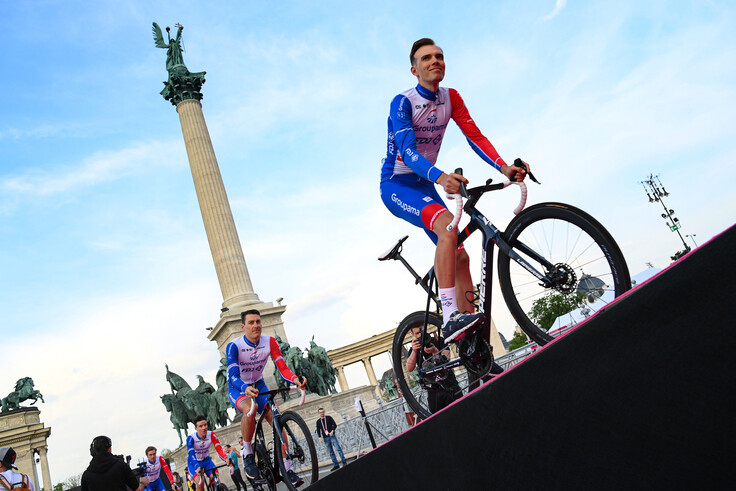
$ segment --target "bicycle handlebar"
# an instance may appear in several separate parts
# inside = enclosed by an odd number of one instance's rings
[[[447,193],[446,197],[451,200],[455,200],[456,204],[456,212],[453,220],[447,227],[447,231],[452,231],[458,224],[462,216],[463,204],[462,197],[469,197],[469,193],[477,200],[482,193],[494,188],[490,187],[490,178],[485,187],[473,188],[469,191],[466,189],[465,184],[461,182],[461,193],[451,194]],[[518,215],[525,207],[528,195],[527,187],[524,181],[507,180],[497,185],[492,186],[497,189],[505,188],[513,184],[518,185],[520,189],[520,202],[514,210],[514,214]],[[521,159],[516,158],[514,165],[527,170],[526,166]],[[529,176],[534,182],[539,183],[535,177],[528,171]],[[462,175],[462,169],[458,168],[455,173]]]
[[[267,391],[259,392],[258,396],[265,395],[273,395],[277,394],[281,392],[287,392],[295,389],[295,387],[289,387],[287,388],[275,389]],[[251,408],[246,415],[246,417],[250,417],[258,410],[258,405],[255,398],[251,397],[252,403]],[[303,389],[298,389],[301,393],[301,397],[300,401],[299,406],[303,406],[305,402],[306,398],[306,391]]]

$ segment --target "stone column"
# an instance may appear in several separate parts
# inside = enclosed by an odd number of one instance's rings
[[[186,99],[177,104],[176,108],[180,118],[185,143],[197,195],[209,244],[223,297],[223,307],[230,308],[238,304],[244,305],[258,303],[259,299],[253,288],[219,168],[202,110],[201,104],[198,100]]]
[[[376,386],[378,385],[378,382],[370,360],[370,356],[362,359],[371,385]]]
[[[42,475],[43,484],[43,488],[48,490],[52,489],[52,486],[50,473],[47,455],[47,447],[43,446],[38,449],[40,460]]]
[[[344,372],[344,367],[342,366],[337,366],[339,367],[335,367],[337,371],[338,377],[338,381],[340,386],[341,392],[343,392],[349,390],[349,388]]]

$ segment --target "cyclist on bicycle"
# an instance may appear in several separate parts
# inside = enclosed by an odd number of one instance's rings
[[[168,465],[162,456],[157,456],[157,449],[153,445],[146,448],[145,452],[147,459],[145,463],[145,474],[149,481],[149,482],[144,491],[165,491],[165,487],[160,477],[161,470],[165,473],[170,483],[174,484],[174,478]]]
[[[257,405],[257,414],[267,411],[264,417],[273,425],[272,413],[267,405],[267,395],[258,396],[260,392],[269,390],[261,376],[270,355],[284,380],[304,389],[306,385],[306,377],[301,380],[288,368],[275,338],[267,335],[262,335],[262,327],[260,311],[253,309],[241,313],[242,329],[245,334],[229,343],[226,348],[228,371],[229,399],[234,408],[243,414],[241,421],[241,429],[243,440],[243,449],[244,469],[247,477],[251,479],[259,479],[259,473],[255,460],[252,445],[252,440],[255,430],[256,412],[248,416],[254,400]],[[283,458],[288,476],[295,488],[304,482],[292,469],[291,459]]]
[[[188,471],[195,485],[197,491],[204,491],[204,478],[200,478],[205,475],[211,476],[213,472],[216,472],[216,467],[209,455],[210,446],[214,445],[216,452],[223,461],[227,463],[227,458],[224,452],[217,436],[213,431],[208,431],[208,424],[205,416],[201,415],[194,418],[195,431],[190,434],[187,438],[188,460]],[[204,474],[200,475],[198,471],[201,468]]]
[[[442,50],[430,38],[422,38],[414,43],[410,52],[411,72],[418,80],[417,86],[398,95],[391,102],[388,124],[387,156],[382,162],[380,191],[383,202],[394,215],[422,228],[436,245],[435,268],[443,310],[443,336],[447,342],[459,340],[465,331],[478,323],[484,317],[479,313],[473,313],[475,309],[465,293],[473,291],[468,255],[463,246],[457,247],[457,226],[451,231],[446,231],[453,218],[433,185],[438,184],[449,194],[459,193],[461,181],[467,184],[469,180],[456,173],[446,173],[435,166],[445,131],[451,118],[455,121],[476,153],[484,160],[510,179],[523,180],[527,174],[524,169],[506,164],[489,141],[476,126],[458,92],[454,89],[439,87],[445,73],[445,62]]]

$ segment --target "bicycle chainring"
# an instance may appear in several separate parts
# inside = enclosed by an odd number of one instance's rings
[[[490,371],[494,360],[491,347],[483,337],[481,330],[466,336],[459,341],[458,346],[459,357],[467,370],[479,378],[487,375]]]

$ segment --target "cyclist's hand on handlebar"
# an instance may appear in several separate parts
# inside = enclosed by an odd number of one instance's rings
[[[258,389],[252,386],[248,386],[244,392],[245,395],[249,397],[255,398],[257,397],[259,393]]]
[[[306,377],[301,377],[301,381],[298,376],[297,376],[294,381],[297,387],[300,389],[304,390],[306,387],[307,381]]]
[[[504,164],[500,169],[503,174],[511,181],[520,182],[524,180],[527,174],[530,170],[530,165],[522,160],[526,167],[526,170],[522,168],[515,165],[508,165]]]
[[[448,174],[442,173],[440,177],[438,178],[437,183],[441,185],[446,193],[451,194],[456,194],[460,192],[460,182],[467,184],[470,182],[462,175],[456,173],[452,173]]]

